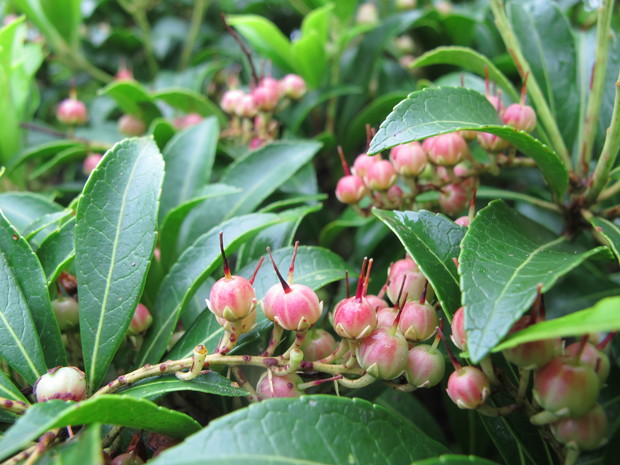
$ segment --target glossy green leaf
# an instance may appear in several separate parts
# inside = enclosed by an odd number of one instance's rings
[[[8,167],[9,171],[13,170],[25,162],[31,160],[40,159],[38,158],[47,159],[63,151],[79,146],[83,147],[83,144],[72,140],[61,139],[41,144],[27,150],[19,156],[14,158]]]
[[[209,426],[180,445],[166,451],[155,460],[153,464],[185,465],[196,463],[198,459],[206,456],[224,459],[240,455],[253,459],[256,464],[278,457],[297,459],[303,463],[319,463],[345,465],[353,463],[379,463],[393,465],[408,465],[413,461],[431,457],[449,452],[445,447],[429,438],[412,424],[383,408],[363,400],[316,395],[290,399],[275,399],[255,404],[211,422]],[[351,438],[356,438],[353,445]]]
[[[151,123],[149,127],[148,134],[152,135],[160,151],[163,151],[168,143],[173,138],[177,131],[173,124],[169,120],[162,118],[155,118]]]
[[[436,457],[414,462],[410,465],[469,465],[473,464],[480,465],[499,465],[495,462],[471,455],[459,455],[447,454]]]
[[[29,242],[34,251],[36,251],[41,243],[52,233],[59,230],[60,226],[73,216],[73,212],[70,208],[59,212],[46,214],[33,221],[22,233]]]
[[[45,215],[59,212],[63,210],[61,206],[53,202],[43,195],[29,192],[10,192],[6,193],[0,193],[0,209],[2,212],[18,231],[23,232],[32,222]]]
[[[203,116],[214,116],[222,124],[226,123],[227,118],[219,107],[202,94],[186,88],[179,87],[175,87],[158,91],[152,94],[152,98],[156,100],[161,100],[173,107],[181,110],[186,113],[197,113]]]
[[[238,215],[251,213],[272,193],[280,186],[293,176],[317,153],[321,145],[314,141],[297,141],[288,140],[274,142],[249,153],[228,167],[219,182],[232,186],[241,188],[243,192],[220,199],[208,201],[198,207],[189,215],[183,231],[182,243],[187,246],[199,236],[222,221],[232,218]]]
[[[159,221],[161,225],[167,213],[172,209],[188,201],[194,197],[198,189],[209,184],[219,136],[219,124],[215,118],[207,118],[198,124],[177,133],[167,145],[163,153],[165,164],[165,174],[161,197],[161,203],[159,213]]]
[[[83,159],[86,153],[86,148],[81,145],[75,145],[59,152],[49,160],[35,168],[28,176],[29,181],[35,179],[49,172],[56,167],[60,166],[79,159]]]
[[[608,242],[610,247],[613,251],[617,258],[620,262],[620,227],[610,221],[603,218],[593,218],[591,221],[592,226],[596,229],[596,231],[604,237]]]
[[[305,285],[316,291],[330,283],[344,279],[347,266],[346,262],[338,255],[325,248],[311,246],[299,246],[295,266],[294,282]],[[190,356],[195,346],[199,344],[205,345],[210,353],[214,351],[224,331],[217,322],[211,312],[207,310],[200,315],[168,355],[172,359],[184,358]],[[262,299],[270,287],[278,282],[271,265],[265,264],[259,269],[254,282],[257,298]],[[280,270],[288,270],[293,250],[292,246],[272,251],[274,259]],[[249,278],[257,267],[258,259],[240,270],[236,270],[234,274]],[[265,318],[259,308],[258,322]]]
[[[580,87],[575,39],[569,21],[554,2],[510,2],[507,6],[509,20],[520,44],[522,53],[529,64],[533,75],[543,92],[567,147],[571,149],[578,132],[579,121]]]
[[[146,137],[123,140],[106,153],[97,168],[91,173],[77,207],[75,235],[77,279],[79,283],[80,331],[86,371],[91,391],[99,386],[115,353],[122,341],[144,286],[146,274],[155,244],[156,234],[158,200],[163,179],[163,160],[154,142]]]
[[[278,215],[270,214],[252,214],[232,219],[219,225],[207,233],[201,236],[188,248],[184,252],[173,266],[163,280],[156,298],[156,305],[151,311],[154,321],[145,339],[136,361],[136,365],[140,366],[146,363],[156,363],[164,353],[171,336],[176,327],[181,312],[184,306],[207,277],[214,272],[221,260],[219,245],[219,232],[223,232],[226,252],[231,253],[260,230],[283,220]]]
[[[53,400],[42,403],[35,404],[7,431],[0,441],[0,459],[3,459],[18,451],[50,429],[74,425],[98,423],[124,426],[141,429],[167,435],[178,438],[182,438],[199,430],[201,426],[188,415],[159,406],[147,400],[123,395],[102,395],[77,403]]]
[[[107,95],[113,98],[124,113],[142,118],[147,125],[154,119],[162,115],[148,91],[139,83],[135,81],[125,80],[112,82],[98,92],[101,95]]]
[[[6,374],[2,371],[0,371],[0,397],[2,397],[26,403],[28,404],[29,402],[26,398]]]
[[[435,291],[444,311],[449,318],[460,306],[460,293],[457,269],[453,259],[458,257],[460,250],[459,246],[466,229],[456,224],[444,216],[426,211],[412,212],[373,210],[374,214],[393,231],[429,281]]]
[[[66,266],[75,258],[75,246],[74,241],[75,223],[75,219],[71,219],[58,230],[49,235],[41,244],[37,251],[37,255],[42,266],[45,274],[48,287],[52,285]]]
[[[241,189],[223,184],[210,184],[198,190],[197,195],[189,200],[169,210],[161,222],[159,243],[161,254],[161,260],[163,267],[167,270],[172,264],[179,235],[183,222],[189,213],[196,207],[206,200],[211,198],[239,193]]]
[[[536,298],[538,285],[543,293],[549,290],[559,279],[588,258],[608,251],[605,246],[586,251],[574,244],[569,243],[564,236],[558,237],[550,231],[510,208],[501,199],[492,202],[475,216],[461,244],[462,252],[459,258],[459,271],[463,293],[462,301],[466,308],[465,328],[467,332],[469,355],[474,363],[478,362],[502,340],[511,327],[532,304]]]
[[[46,281],[41,266],[29,245],[4,216],[0,214],[0,274],[6,290],[0,294],[3,301],[0,305],[0,330],[3,342],[0,346],[0,354],[32,385],[47,368],[66,364],[66,357],[60,336],[60,332],[50,304]]]
[[[487,99],[481,93],[461,87],[446,88],[428,88],[411,94],[393,109],[370,144],[369,154],[374,154],[400,144],[458,130],[469,130],[492,133],[505,139],[526,155],[534,159],[546,180],[555,192],[560,196],[568,187],[568,172],[558,155],[539,141],[523,131],[519,131],[503,124],[496,111]]]
[[[229,15],[227,18],[228,23],[236,29],[252,46],[260,55],[268,58],[285,72],[292,72],[294,69],[294,57],[291,51],[291,46],[289,41],[282,33],[277,26],[267,19],[261,16],[255,15]]]
[[[50,450],[37,461],[37,465],[104,465],[104,457],[102,453],[101,434],[101,425],[96,423],[82,430],[78,434],[60,446]]]
[[[470,48],[454,46],[446,46],[444,47],[438,47],[425,53],[419,57],[410,65],[412,68],[421,67],[432,65],[447,64],[460,67],[484,77],[488,69],[488,74],[490,81],[494,82],[515,101],[519,101],[519,95],[510,81],[487,57],[476,51]]]
[[[121,394],[139,398],[148,398],[161,396],[172,392],[185,391],[193,391],[222,396],[227,396],[240,397],[249,395],[246,390],[233,386],[229,379],[215,372],[210,372],[188,381],[184,381],[179,379],[174,376],[168,376],[152,379],[145,382],[134,385],[122,391]]]
[[[617,315],[620,308],[620,296],[604,298],[590,308],[575,312],[565,316],[543,321],[511,334],[500,344],[492,350],[495,352],[514,347],[520,344],[533,341],[560,337],[579,336],[590,333],[620,331],[620,320]]]

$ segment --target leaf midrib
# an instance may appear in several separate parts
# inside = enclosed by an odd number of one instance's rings
[[[121,205],[116,226],[116,230],[110,262],[109,270],[106,281],[106,285],[101,305],[101,310],[98,327],[95,336],[94,348],[91,360],[89,373],[91,380],[94,376],[94,369],[97,365],[97,360],[100,349],[100,341],[106,314],[106,310],[109,293],[111,288],[112,276],[115,266],[119,239],[121,232],[121,227],[124,217],[124,212],[127,204],[126,199],[128,192],[132,186],[131,181],[142,157],[151,144],[145,144],[136,159],[131,171],[128,182],[127,182],[123,193]]]

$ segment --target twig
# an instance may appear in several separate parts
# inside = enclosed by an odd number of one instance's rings
[[[250,50],[246,46],[238,34],[227,22],[226,17],[223,12],[221,15],[223,21],[226,28],[229,33],[238,44],[246,57],[249,63],[252,81],[252,88],[258,85],[259,79],[252,58]]]
[[[15,413],[19,415],[25,413],[29,405],[21,401],[10,399],[4,397],[0,397],[0,409],[8,411]]]

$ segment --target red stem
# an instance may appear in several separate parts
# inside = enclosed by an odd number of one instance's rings
[[[294,271],[294,266],[297,253],[299,245],[299,241],[296,241],[294,245],[294,249],[291,262],[288,273],[287,280],[289,283],[293,283]]]
[[[271,253],[271,251],[269,247],[267,247],[267,251],[277,276],[282,286],[285,293],[290,293],[292,290],[288,283],[286,282],[279,271]]]
[[[231,273],[230,269],[224,249],[223,238],[223,231],[220,231],[219,236],[220,243],[220,247],[223,263],[223,267],[224,273],[226,278],[229,279],[231,278]]]
[[[364,257],[360,273],[356,291],[356,297],[355,295],[356,300],[361,301],[362,295],[363,295],[364,285],[364,276],[368,261],[367,257]]]
[[[338,146],[338,154],[339,154],[345,175],[347,176],[351,175],[351,172],[349,167],[346,161],[343,150],[341,146]]]
[[[250,284],[253,284],[255,280],[257,274],[264,261],[265,258],[262,256],[259,261],[252,275],[249,280]]]

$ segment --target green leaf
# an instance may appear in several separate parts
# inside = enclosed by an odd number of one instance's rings
[[[284,72],[290,72],[294,71],[294,57],[289,40],[284,36],[277,26],[267,19],[261,16],[255,15],[229,15],[227,18],[228,23],[232,26],[250,43],[257,53],[264,57],[268,58]]]
[[[220,124],[226,124],[227,118],[219,107],[202,94],[189,89],[178,87],[172,87],[152,93],[152,98],[156,100],[161,100],[173,107],[181,110],[186,113],[197,113],[203,116],[215,116]]]
[[[23,232],[32,222],[45,215],[59,212],[63,210],[61,206],[53,202],[43,195],[29,192],[9,192],[0,194],[0,209],[2,212],[18,231]]]
[[[499,465],[495,462],[471,455],[459,455],[447,454],[436,457],[414,462],[410,465],[469,465],[473,464],[480,465]]]
[[[174,253],[183,222],[189,213],[196,207],[206,200],[211,198],[239,193],[241,189],[223,184],[211,184],[204,187],[197,192],[197,196],[169,210],[161,223],[160,232],[159,243],[161,254],[161,263],[165,270],[169,269],[174,258]]]
[[[511,327],[532,304],[536,298],[538,285],[543,293],[549,290],[559,279],[588,258],[607,251],[607,247],[598,247],[588,251],[568,242],[564,236],[559,237],[528,218],[511,209],[501,199],[492,202],[475,216],[461,244],[462,250],[459,260],[459,271],[463,293],[462,301],[466,308],[465,326],[467,333],[469,354],[473,363],[479,362],[507,334]]]
[[[174,136],[178,132],[174,126],[169,120],[162,118],[155,118],[151,123],[148,130],[148,134],[152,135],[160,151],[163,151],[168,143]]]
[[[214,272],[221,260],[219,245],[219,232],[223,232],[226,253],[231,253],[243,243],[264,228],[282,221],[279,216],[272,214],[252,214],[233,219],[221,224],[200,237],[188,248],[184,252],[165,277],[156,298],[156,305],[151,311],[154,321],[145,339],[137,358],[136,365],[140,366],[146,363],[156,363],[164,353],[171,336],[176,326],[180,314],[183,308],[205,279]]]
[[[488,70],[489,79],[494,82],[515,101],[519,101],[519,95],[510,81],[488,58],[473,49],[465,47],[449,46],[438,47],[418,57],[410,66],[414,68],[440,64],[448,64],[460,67],[484,77]]]
[[[255,404],[213,421],[207,427],[178,446],[166,451],[152,462],[154,464],[185,465],[197,463],[204,457],[231,459],[240,455],[253,459],[253,463],[263,463],[267,460],[280,459],[298,459],[298,463],[346,464],[357,463],[379,463],[393,465],[409,465],[412,461],[431,457],[449,452],[444,446],[429,438],[412,424],[383,408],[362,400],[317,395],[298,398],[275,399]],[[351,446],[351,438],[355,438],[354,447]]]
[[[41,244],[37,251],[37,255],[42,266],[46,277],[48,287],[53,285],[56,280],[65,267],[75,258],[75,246],[74,241],[75,223],[75,219],[71,219],[58,230],[49,235]]]
[[[0,282],[4,283],[4,292],[0,293],[1,297],[0,332],[3,342],[0,346],[0,352],[10,365],[32,384],[46,371],[46,366],[52,367],[66,364],[66,357],[62,343],[58,326],[51,306],[42,268],[30,246],[4,216],[0,213]]]
[[[610,247],[613,251],[617,258],[620,262],[620,227],[606,219],[602,218],[593,218],[591,221],[592,226],[596,229],[596,231],[604,237],[608,242]]]
[[[101,426],[96,423],[82,430],[79,434],[68,440],[61,446],[50,450],[37,461],[37,465],[81,465],[85,464],[92,465],[104,465],[104,457],[102,453],[101,434]]]
[[[98,92],[99,95],[107,95],[113,98],[124,113],[132,115],[141,118],[148,126],[152,120],[162,115],[153,99],[146,89],[136,81],[123,80],[121,81],[115,81],[109,84]]]
[[[99,423],[117,425],[146,430],[171,436],[177,438],[182,438],[199,430],[201,426],[188,415],[162,407],[144,399],[138,399],[130,396],[116,395],[102,395],[77,403],[54,400],[32,405],[22,417],[7,431],[0,441],[0,459],[3,459],[18,451],[32,441],[51,429],[74,425]]]
[[[529,64],[533,75],[543,92],[567,147],[571,149],[578,132],[579,122],[580,82],[577,64],[576,42],[568,20],[554,2],[510,2],[507,6],[509,20],[520,44],[522,53]]]
[[[30,403],[26,398],[6,374],[2,371],[0,371],[0,396],[5,398],[14,400],[22,402],[28,404]]]
[[[57,166],[62,166],[74,160],[83,159],[87,149],[81,145],[76,145],[63,150],[54,155],[51,159],[42,164],[35,169],[28,175],[28,179],[31,180],[35,179],[47,173]]]
[[[166,165],[164,181],[162,189],[159,217],[160,225],[170,210],[188,201],[194,197],[198,189],[209,184],[219,135],[219,124],[215,118],[208,118],[203,121],[176,134],[167,145],[163,153],[164,160]]]
[[[620,320],[617,315],[620,307],[620,296],[604,298],[597,303],[593,307],[550,320],[542,321],[510,335],[500,344],[494,348],[493,353],[528,342],[560,337],[579,336],[590,333],[618,331],[620,327]]]
[[[9,165],[8,170],[11,171],[27,161],[41,158],[45,159],[53,156],[65,150],[78,146],[85,147],[81,143],[71,140],[60,139],[62,140],[56,140],[42,144],[36,146],[27,150],[19,156],[14,158],[12,162]]]
[[[568,171],[558,155],[539,141],[523,131],[518,131],[508,126],[504,126],[496,111],[490,103],[482,94],[469,89],[458,87],[448,88],[429,88],[412,93],[395,108],[381,125],[379,131],[373,139],[368,154],[374,154],[400,144],[458,130],[471,130],[492,133],[505,139],[526,155],[534,159],[546,180],[557,195],[563,194],[568,185]]]
[[[59,230],[61,224],[65,223],[69,218],[73,216],[73,211],[70,209],[66,209],[60,212],[50,213],[40,217],[34,221],[22,232],[24,236],[29,242],[34,251],[37,251],[41,243],[52,233]]]
[[[222,396],[242,397],[248,395],[247,391],[238,387],[234,387],[229,379],[215,372],[210,372],[188,381],[181,380],[173,376],[166,376],[148,380],[142,383],[136,384],[122,391],[121,394],[139,398],[147,398],[156,397],[167,394],[171,392],[186,391],[193,391]]]
[[[251,152],[243,158],[230,165],[218,182],[243,189],[241,193],[206,202],[195,209],[187,218],[188,225],[184,226],[186,234],[182,239],[184,245],[188,245],[207,230],[221,222],[235,216],[253,212],[268,196],[289,179],[317,153],[321,145],[314,141],[289,141],[274,142]]]
[[[316,291],[329,283],[344,279],[347,266],[346,262],[338,255],[325,248],[311,246],[299,246],[295,266],[294,282],[305,285]],[[168,355],[172,359],[184,358],[191,355],[195,346],[199,344],[205,345],[210,353],[214,351],[223,333],[223,329],[217,322],[211,312],[207,310],[200,315]],[[257,273],[254,283],[257,299],[262,299],[270,287],[276,283],[277,279],[271,266],[262,266]],[[288,269],[293,251],[292,247],[272,251],[275,262],[282,271]],[[258,259],[234,273],[245,278],[250,277],[256,268]],[[266,320],[259,308],[258,321]]]
[[[453,261],[460,253],[459,243],[462,239],[466,229],[456,224],[444,216],[426,211],[412,212],[373,210],[374,214],[393,231],[429,281],[436,293],[445,313],[448,318],[460,307],[460,293],[457,269]]]
[[[146,137],[123,140],[105,154],[97,168],[91,173],[77,207],[75,235],[77,279],[79,283],[80,330],[85,366],[91,392],[99,386],[117,349],[122,342],[145,283],[146,274],[155,244],[158,201],[163,178],[163,160],[154,142]]]

